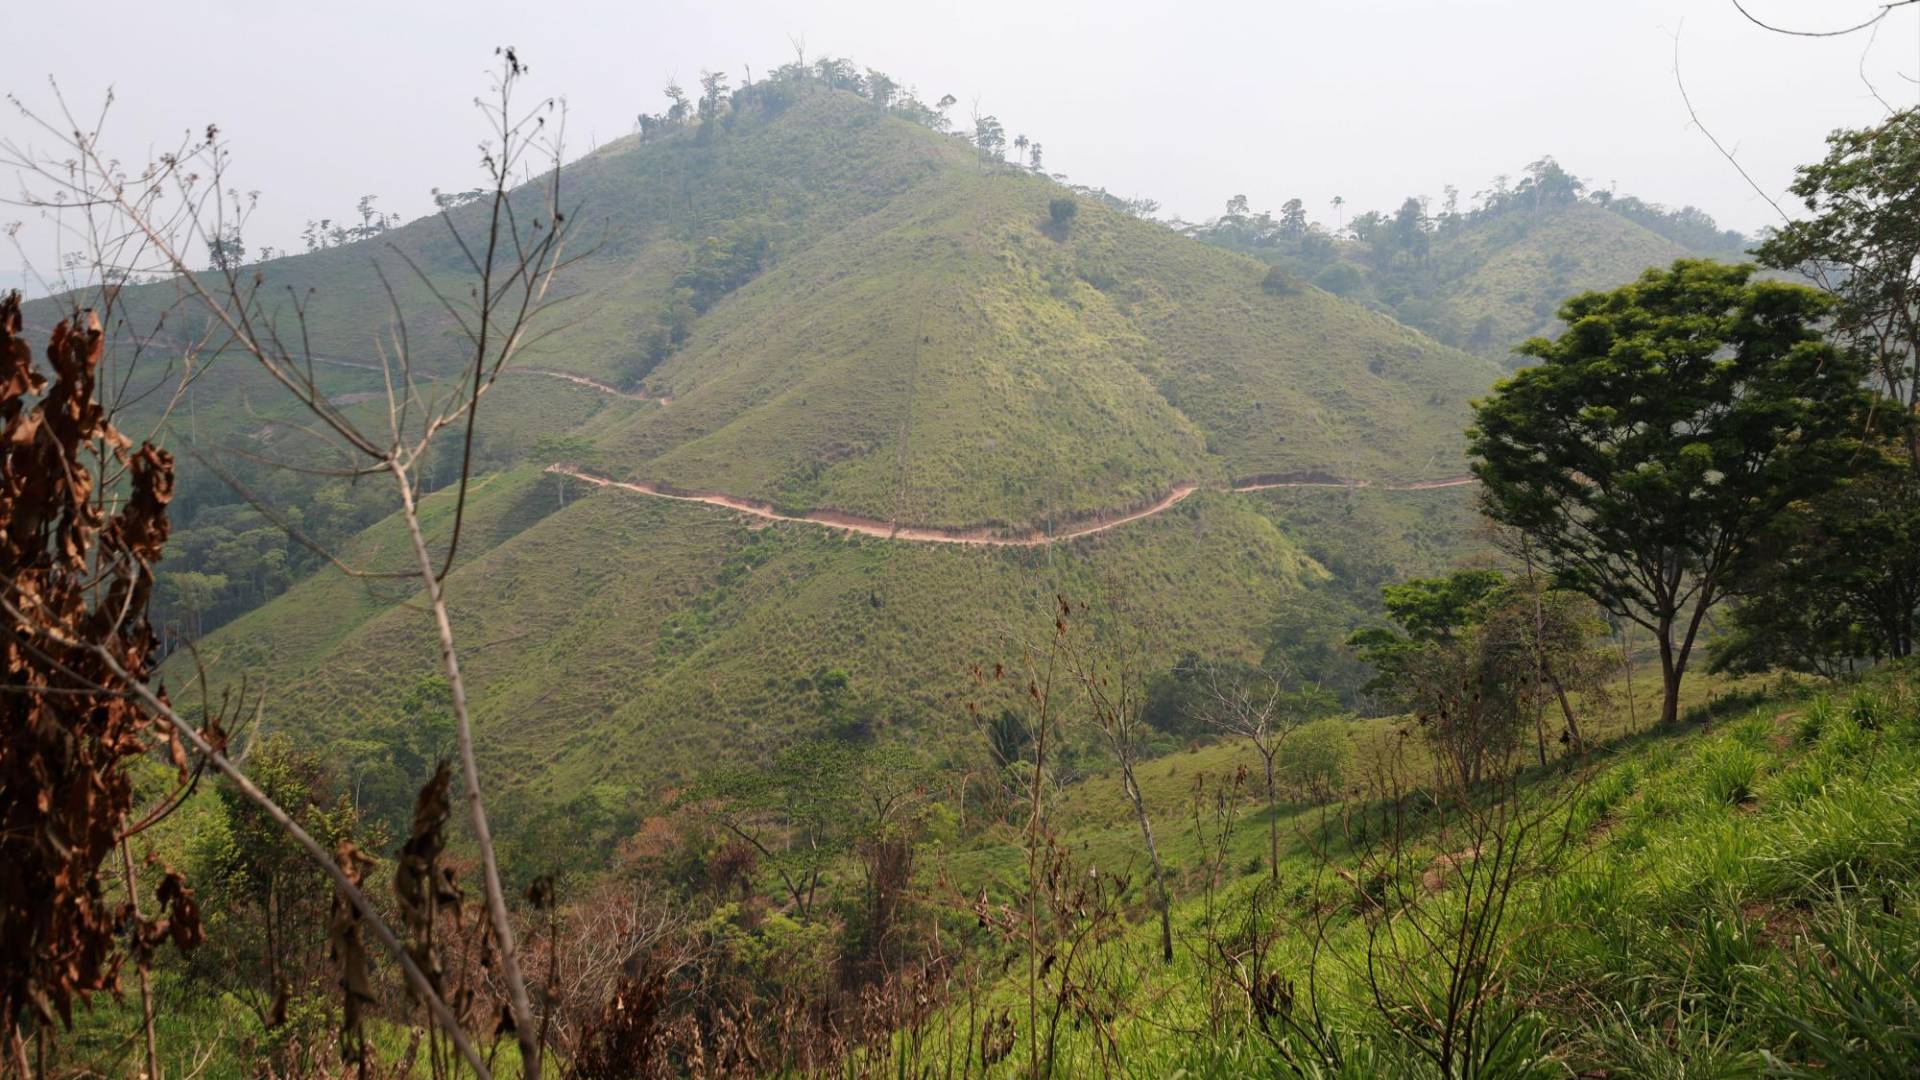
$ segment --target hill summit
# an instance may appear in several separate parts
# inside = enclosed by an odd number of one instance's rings
[[[570,183],[608,239],[576,273],[577,323],[560,328],[529,362],[630,383],[670,404],[595,435],[605,467],[623,477],[765,500],[788,511],[827,508],[919,525],[1027,527],[1150,503],[1178,485],[1275,476],[1412,481],[1457,471],[1464,401],[1488,385],[1494,370],[1374,314],[1091,200],[1075,199],[1057,220],[1050,205],[1071,195],[1049,179],[987,157],[963,140],[902,119],[853,94],[804,83],[808,90],[670,135],[611,145],[577,166]]]

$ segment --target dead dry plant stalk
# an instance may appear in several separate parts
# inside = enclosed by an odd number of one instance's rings
[[[1542,768],[1531,776],[1519,765],[1520,747],[1511,743],[1489,758],[1477,780],[1469,784],[1436,748],[1424,782],[1416,782],[1402,751],[1410,740],[1402,739],[1375,765],[1368,801],[1342,811],[1342,838],[1353,853],[1349,868],[1333,867],[1346,886],[1349,909],[1362,921],[1365,942],[1357,957],[1340,959],[1369,995],[1375,1013],[1443,1076],[1465,1079],[1500,1075],[1525,1016],[1508,989],[1509,921],[1522,889],[1559,869],[1573,842],[1572,812],[1584,790],[1584,773],[1558,778]],[[1319,858],[1331,864],[1333,856],[1322,848]]]
[[[1220,733],[1247,742],[1261,759],[1269,838],[1269,880],[1275,884],[1279,879],[1279,823],[1276,771],[1276,760],[1287,738],[1307,722],[1310,715],[1278,675],[1268,672],[1248,673],[1237,676],[1215,665],[1207,668],[1207,691],[1210,700],[1203,706],[1204,720]]]
[[[141,963],[137,968],[140,997],[143,1042],[147,1063],[147,1080],[161,1080],[148,965]],[[136,921],[142,918],[138,894],[138,883],[127,839],[123,836],[119,845],[124,881],[130,907]]]
[[[0,141],[0,160],[19,171],[26,189],[18,202],[49,214],[90,252],[89,282],[70,282],[74,304],[91,289],[103,310],[154,321],[150,336],[131,332],[137,353],[168,333],[184,342],[183,371],[195,372],[226,353],[259,365],[313,421],[298,429],[327,446],[334,462],[268,462],[311,474],[356,479],[384,476],[392,483],[411,542],[411,568],[377,570],[349,565],[335,553],[314,548],[343,573],[417,581],[436,631],[440,665],[449,684],[466,812],[481,862],[485,911],[506,996],[506,1023],[519,1043],[523,1076],[537,1080],[542,1064],[541,1027],[528,993],[488,822],[465,681],[442,583],[460,550],[479,402],[532,335],[537,319],[555,303],[554,279],[567,265],[567,216],[560,204],[561,125],[558,104],[550,98],[523,109],[514,93],[527,71],[513,49],[502,49],[490,97],[480,104],[490,130],[482,158],[491,190],[476,204],[443,212],[440,218],[472,279],[472,290],[450,291],[398,243],[385,251],[457,331],[460,378],[438,382],[455,388],[430,397],[435,372],[416,370],[405,311],[388,268],[369,266],[388,302],[389,327],[373,336],[387,404],[385,430],[363,429],[321,391],[315,378],[309,295],[272,302],[264,274],[217,256],[209,272],[189,264],[197,251],[224,252],[252,202],[227,186],[227,153],[215,126],[131,173],[101,143],[105,110],[91,122],[77,118],[62,98],[51,121],[21,106],[28,124],[55,144],[50,153]],[[405,971],[409,983],[476,1073],[488,1076],[486,1064],[440,996],[338,862],[252,784],[219,747],[182,719],[132,671],[114,669],[131,693],[268,814],[333,879],[341,894]],[[421,522],[421,475],[437,439],[457,439],[460,468],[449,499],[452,520],[445,537],[430,539]],[[242,490],[272,521],[282,519]],[[306,536],[290,528],[293,539],[315,548]],[[124,287],[146,279],[144,291]]]
[[[1111,600],[1119,591],[1109,586],[1111,624],[1104,635],[1093,623],[1090,610],[1084,603],[1076,607],[1063,596],[1058,602],[1069,670],[1085,698],[1089,716],[1116,764],[1123,791],[1139,828],[1153,877],[1163,964],[1174,962],[1170,891],[1145,798],[1136,771],[1145,750],[1148,728],[1143,715],[1142,651],[1135,638],[1139,628],[1128,623],[1130,613],[1123,604]],[[1070,633],[1077,617],[1080,632]]]

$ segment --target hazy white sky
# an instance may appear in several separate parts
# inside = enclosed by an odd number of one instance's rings
[[[1920,98],[1920,6],[1894,13],[1871,44],[1865,34],[1829,41],[1777,37],[1747,23],[1727,0],[1290,0],[1164,3],[1086,0],[610,2],[360,2],[97,0],[81,20],[58,4],[24,5],[8,15],[11,61],[0,83],[35,107],[51,104],[45,76],[57,79],[71,101],[94,106],[110,82],[119,94],[107,142],[133,158],[214,121],[230,136],[237,186],[265,193],[247,243],[293,246],[306,219],[345,216],[362,193],[411,218],[429,209],[428,189],[472,186],[481,129],[473,107],[496,45],[515,44],[532,68],[531,91],[566,97],[575,152],[630,132],[636,112],[659,110],[669,75],[690,86],[704,68],[761,72],[792,57],[790,38],[803,38],[808,56],[845,55],[917,87],[928,101],[949,92],[1019,132],[1044,142],[1048,169],[1128,195],[1148,195],[1189,220],[1210,216],[1235,192],[1262,209],[1299,195],[1319,218],[1337,193],[1353,208],[1381,207],[1455,183],[1468,195],[1546,152],[1589,181],[1671,204],[1699,204],[1731,227],[1754,229],[1773,215],[1690,124],[1673,79],[1676,32],[1685,80],[1702,117],[1764,187],[1778,191],[1833,127],[1869,123],[1884,112],[1859,73],[1902,106]],[[1756,15],[1813,29],[1847,23],[1875,10],[1879,0],[1745,0]],[[21,240],[37,264],[48,258],[48,229],[28,219]],[[31,141],[18,115],[0,115],[0,136]],[[0,249],[0,274],[19,263],[15,251]],[[0,220],[24,219],[27,212],[0,206]]]

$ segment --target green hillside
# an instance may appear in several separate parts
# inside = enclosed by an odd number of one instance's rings
[[[479,689],[477,719],[495,761],[536,760],[538,784],[568,790],[600,781],[628,789],[695,773],[703,762],[764,754],[801,734],[852,721],[888,737],[936,740],[960,722],[968,665],[1007,656],[1009,644],[1044,634],[1053,595],[1117,596],[1157,616],[1166,659],[1173,643],[1242,655],[1284,597],[1324,573],[1269,521],[1228,494],[1206,494],[1162,518],[1051,554],[1032,550],[972,551],[839,536],[805,524],[758,528],[724,513],[612,493],[585,495],[556,513],[552,478],[520,471],[493,478],[475,502],[483,530],[526,528],[455,571],[448,586],[459,635],[471,645],[464,668]],[[414,686],[434,673],[431,626],[377,588],[323,574],[213,636],[201,651],[216,673],[271,670],[285,723],[335,735],[382,729]],[[808,678],[834,668],[849,677],[844,701],[831,706],[814,693]],[[390,528],[368,534],[372,548]]]
[[[1279,214],[1250,212],[1238,198],[1225,215],[1188,231],[1212,245],[1249,254],[1355,302],[1383,311],[1434,339],[1507,364],[1515,347],[1529,337],[1553,332],[1560,303],[1571,294],[1626,284],[1644,271],[1691,255],[1743,262],[1747,239],[1718,225],[1698,208],[1671,209],[1607,191],[1592,191],[1550,158],[1541,158],[1514,187],[1501,176],[1470,210],[1458,207],[1456,191],[1443,206],[1412,196],[1397,209],[1357,212],[1335,227],[1309,221],[1298,199],[1284,205]]]
[[[1513,213],[1467,227],[1450,257],[1458,260],[1462,272],[1445,275],[1449,283],[1442,289],[1444,320],[1467,329],[1467,343],[1489,349],[1509,348],[1530,337],[1554,331],[1560,301],[1577,293],[1616,286],[1634,279],[1647,268],[1664,266],[1695,252],[1603,207],[1580,202],[1536,215]]]
[[[1258,658],[1289,601],[1334,590],[1344,599],[1313,604],[1316,641],[1338,635],[1390,571],[1435,570],[1465,550],[1467,493],[1226,492],[1247,478],[1353,479],[1388,484],[1459,475],[1466,402],[1490,385],[1498,369],[1314,287],[1269,279],[1266,267],[1083,198],[1059,221],[1050,203],[1071,196],[1051,180],[982,158],[970,145],[848,94],[805,83],[774,104],[740,104],[728,119],[608,145],[569,169],[562,188],[580,200],[586,254],[566,273],[567,313],[522,357],[522,367],[632,386],[661,401],[633,401],[533,373],[507,379],[480,426],[487,474],[475,491],[460,563],[447,582],[487,757],[538,765],[509,771],[541,800],[587,789],[641,790],[826,729],[939,746],[959,723],[970,664],[1004,657],[1045,626],[1056,593],[1127,606],[1149,630],[1154,666],[1186,650]],[[436,663],[429,627],[400,585],[319,572],[206,637],[198,654],[219,686],[261,678],[274,688],[271,724],[371,761]],[[1165,512],[1070,544],[987,550],[862,537],[593,487],[541,472],[561,452],[592,473],[763,502],[784,511],[835,511],[885,522],[993,531],[1050,530],[1152,504],[1181,484],[1204,489]],[[365,262],[395,259],[386,244],[452,275],[443,225],[427,220],[366,243],[273,261],[259,270],[274,287],[311,288],[314,353],[334,359],[364,357]],[[196,390],[200,423],[252,438],[254,377],[243,372]],[[345,545],[356,567],[403,557],[398,522],[381,522]],[[378,374],[334,367],[344,401],[372,410]],[[416,361],[445,369],[450,343],[416,332]]]
[[[1920,884],[1920,791],[1912,777],[1920,740],[1910,666],[1838,686],[1754,682],[1710,705],[1702,687],[1695,725],[1630,730],[1616,703],[1596,755],[1580,770],[1545,769],[1518,787],[1517,801],[1561,805],[1571,841],[1550,872],[1520,880],[1492,933],[1505,990],[1518,1001],[1515,1038],[1482,1076],[1893,1076],[1912,1045],[1914,899]],[[1160,849],[1178,886],[1173,920],[1184,946],[1171,965],[1161,965],[1139,857],[1139,835],[1114,774],[1096,775],[1061,792],[1054,820],[1079,865],[1134,872],[1124,930],[1090,948],[1082,969],[1106,973],[1126,1000],[1112,1031],[1062,1024],[1056,1064],[1063,1072],[1100,1071],[1103,1053],[1122,1057],[1130,1075],[1440,1076],[1389,1022],[1388,1002],[1422,1002],[1427,968],[1408,975],[1370,933],[1366,894],[1352,872],[1367,873],[1366,799],[1330,806],[1294,790],[1278,805],[1282,850],[1278,889],[1267,883],[1267,810],[1253,798],[1217,811],[1211,793],[1241,794],[1233,778],[1259,762],[1246,746],[1221,743],[1154,760],[1139,775],[1150,803],[1166,808]],[[1416,904],[1451,913],[1474,900],[1455,837],[1414,817],[1401,870]],[[1290,1028],[1220,1002],[1245,995],[1224,955],[1283,974],[1296,1016],[1324,1024],[1346,1068],[1335,1067]],[[1005,826],[948,855],[942,867],[969,888],[1019,888],[1019,830]],[[1330,725],[1349,782],[1362,785],[1404,736],[1401,720]],[[1024,999],[1018,968],[992,990],[937,1016],[921,1038],[936,1046],[944,1026]],[[1245,943],[1256,927],[1271,927],[1271,953],[1251,954]],[[1204,802],[1206,810],[1183,818],[1171,809]]]
[[[1431,463],[1458,459],[1458,409],[1491,377],[1488,369],[1313,289],[1279,297],[1264,289],[1259,265],[1213,253],[1152,225],[1089,203],[1061,237],[1049,228],[1047,203],[1060,189],[1041,178],[980,170],[967,147],[892,120],[901,141],[936,140],[952,160],[941,170],[826,242],[800,249],[708,312],[680,351],[647,380],[673,394],[673,404],[602,440],[609,459],[638,477],[772,501],[785,508],[827,507],[919,524],[1024,526],[1152,500],[1176,483],[1282,472],[1414,479]],[[861,103],[825,98],[817,112],[857,109]],[[832,123],[831,115],[783,117],[780,123]]]
[[[673,406],[595,433],[608,470],[640,478],[771,501],[787,509],[827,508],[920,524],[1029,526],[1152,501],[1179,482],[1294,474],[1397,480],[1426,479],[1458,462],[1464,402],[1490,384],[1496,370],[1311,287],[1272,288],[1260,263],[1210,249],[1087,199],[1066,228],[1052,225],[1048,202],[1066,193],[1054,182],[1002,164],[983,164],[970,144],[890,114],[854,95],[809,85],[778,109],[748,107],[719,121],[648,141],[618,141],[570,167],[563,182],[583,254],[555,288],[570,300],[521,362],[672,394]],[[316,355],[367,359],[384,319],[370,262],[396,281],[411,277],[395,248],[447,290],[457,287],[459,255],[440,222],[426,219],[366,242],[259,265],[267,292],[312,290],[308,328]],[[431,367],[454,355],[442,316],[417,281],[401,294],[417,363]],[[667,324],[679,340],[659,348],[650,340]]]

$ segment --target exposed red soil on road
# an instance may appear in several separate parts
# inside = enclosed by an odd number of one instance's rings
[[[1149,506],[1112,516],[1101,516],[1058,531],[999,534],[988,528],[961,529],[906,525],[829,510],[810,511],[800,514],[784,514],[766,503],[723,494],[692,492],[641,481],[620,481],[588,473],[570,465],[555,463],[545,471],[566,475],[596,485],[655,497],[722,507],[771,521],[811,523],[842,531],[886,539],[979,546],[1030,547],[1091,535],[1163,512],[1193,494],[1198,485],[1182,484]]]
[[[545,471],[569,476],[590,484],[655,497],[725,508],[768,521],[807,523],[852,533],[886,539],[975,546],[1032,547],[1093,535],[1160,514],[1188,498],[1200,486],[1190,483],[1180,484],[1150,505],[1116,514],[1101,514],[1053,532],[1037,531],[1007,534],[986,527],[958,528],[907,525],[830,510],[816,510],[793,514],[781,512],[770,504],[719,493],[695,492],[643,481],[621,481],[587,472],[569,464],[553,463]],[[1326,479],[1284,479],[1272,477],[1235,485],[1233,491],[1254,491],[1290,487],[1319,488],[1373,487],[1369,482]],[[1475,482],[1472,477],[1457,477],[1395,485],[1378,485],[1378,490],[1395,491],[1429,490],[1461,486]]]
[[[1365,479],[1343,479],[1320,473],[1308,473],[1292,475],[1261,475],[1234,483],[1230,489],[1236,492],[1252,492],[1281,488],[1375,489],[1389,491],[1417,491],[1442,489],[1469,485],[1477,482],[1473,476],[1467,475],[1398,484],[1377,484]]]
[[[543,369],[507,367],[502,373],[508,375],[516,374],[542,376],[558,379],[595,390],[601,393],[626,399],[653,401],[664,405],[672,401],[671,394],[650,394],[643,391],[625,391],[605,382],[573,373]]]

